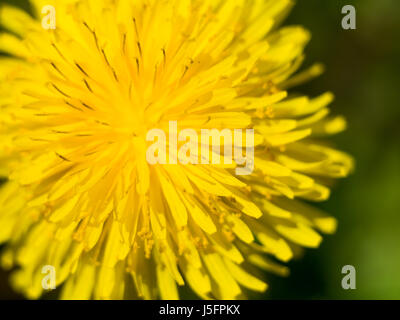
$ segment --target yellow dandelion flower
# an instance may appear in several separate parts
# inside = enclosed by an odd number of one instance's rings
[[[288,274],[287,268],[278,261],[287,262],[303,247],[317,247],[321,240],[320,233],[334,233],[337,221],[302,200],[321,201],[328,199],[330,180],[348,175],[353,163],[349,156],[328,146],[321,137],[339,132],[346,127],[343,117],[329,117],[328,106],[334,97],[329,92],[315,98],[291,94],[285,90],[322,73],[320,64],[296,74],[304,58],[303,50],[311,35],[300,26],[279,27],[294,3],[289,0],[80,0],[31,0],[36,19],[14,7],[2,5],[0,21],[10,32],[0,34],[0,50],[10,54],[0,60],[0,173],[5,179],[0,192],[0,242],[8,243],[0,259],[4,268],[19,267],[11,274],[14,287],[30,298],[38,298],[44,292],[42,266],[53,266],[56,271],[56,286],[62,285],[61,298],[99,299],[142,298],[178,298],[178,287],[188,285],[202,298],[233,299],[244,298],[246,290],[264,291],[267,287],[259,268],[282,275]],[[253,173],[241,176],[235,174],[235,164],[150,164],[146,161],[147,131],[154,128],[168,129],[169,121],[177,121],[180,128],[207,129],[254,129],[255,152]],[[42,27],[42,10],[45,5],[55,6],[55,29]]]

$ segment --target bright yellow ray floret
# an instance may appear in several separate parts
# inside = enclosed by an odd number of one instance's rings
[[[61,297],[86,299],[131,298],[178,298],[178,286],[188,285],[202,298],[236,299],[245,297],[245,289],[263,292],[267,287],[259,268],[285,276],[289,271],[277,261],[286,262],[299,252],[300,247],[317,247],[321,241],[320,233],[335,232],[336,221],[302,200],[321,201],[328,199],[330,181],[347,175],[352,168],[352,158],[328,146],[321,138],[345,130],[345,120],[341,117],[330,117],[328,106],[333,100],[331,92],[312,99],[285,91],[321,73],[320,64],[295,75],[304,58],[303,50],[311,36],[301,26],[278,27],[293,5],[291,0],[134,0],[115,0],[49,1],[31,0],[37,19],[18,9],[4,5],[0,10],[0,22],[11,32],[0,34],[0,50],[10,54],[0,59],[0,173],[6,180],[0,191],[0,242],[7,242],[1,261],[4,268],[20,267],[11,275],[14,287],[32,299],[42,295],[42,266],[51,265],[57,270],[57,285],[63,284]],[[254,128],[256,137],[255,170],[250,176],[235,176],[234,167],[226,165],[149,165],[146,161],[146,132],[154,127],[167,130],[169,121],[177,121],[181,127],[196,129]],[[56,30],[43,30],[40,19],[43,5],[53,5],[56,10]]]

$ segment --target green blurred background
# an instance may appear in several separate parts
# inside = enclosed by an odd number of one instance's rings
[[[330,200],[320,205],[324,209],[338,218],[340,227],[335,235],[326,237],[318,250],[306,250],[303,259],[289,263],[292,275],[286,279],[267,275],[270,288],[262,298],[277,299],[400,299],[400,104],[400,19],[400,0],[303,0],[298,2],[285,24],[301,24],[312,32],[313,38],[306,51],[307,55],[305,67],[317,62],[323,62],[327,68],[325,74],[317,79],[296,89],[312,97],[328,90],[335,92],[336,99],[332,107],[333,113],[346,115],[349,125],[347,131],[333,138],[335,144],[355,157],[357,164],[355,173],[347,179],[340,181],[334,189]],[[355,5],[357,12],[357,30],[343,30],[341,26],[341,8],[348,4]],[[345,290],[341,288],[342,267],[349,264],[356,268],[356,290]],[[6,272],[0,271],[0,299],[22,298],[9,289]],[[24,0],[0,0],[0,4],[6,2],[29,9]]]

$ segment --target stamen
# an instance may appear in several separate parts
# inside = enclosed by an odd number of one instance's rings
[[[124,33],[123,38],[123,42],[122,47],[124,55],[126,52],[126,41],[127,35],[128,34]]]
[[[105,60],[106,63],[111,70],[116,81],[119,82],[118,78],[115,71],[109,62],[105,53],[104,49],[101,49],[101,51]]]
[[[163,58],[164,68],[166,64],[166,52],[165,48],[162,48]]]
[[[56,155],[63,160],[68,162],[72,162],[72,161],[68,159],[56,152],[55,153]]]
[[[137,71],[139,74],[140,70],[140,63],[138,58],[135,58],[137,66]]]
[[[57,90],[57,91],[63,95],[68,98],[72,98],[70,96],[62,91],[53,83],[50,84]]]
[[[79,64],[75,62],[75,64],[78,68],[86,77],[90,78],[88,74],[86,72]]]
[[[65,104],[66,104],[71,107],[77,110],[82,112],[82,109],[79,108],[73,105],[69,102],[66,100],[64,100]]]
[[[136,18],[133,18],[133,21],[136,35],[137,39],[139,39],[139,35],[136,21]]]
[[[83,80],[85,84],[85,85],[90,92],[93,93],[93,92],[90,86],[86,80],[87,79],[83,79]]]
[[[82,101],[79,102],[84,106],[84,107],[93,111],[94,109]]]
[[[90,28],[85,21],[84,23],[83,21],[84,26],[91,32],[94,38],[97,50],[101,50],[99,48],[97,35],[96,34],[94,30],[90,29]]]
[[[59,69],[55,64],[55,63],[52,62],[50,63],[53,68],[65,79],[67,79],[66,77]]]
[[[64,61],[68,61],[67,60],[58,48],[54,43],[51,43],[51,44],[54,48],[56,51]]]
[[[137,45],[139,52],[141,58],[143,58],[141,45],[139,41],[138,40]]]

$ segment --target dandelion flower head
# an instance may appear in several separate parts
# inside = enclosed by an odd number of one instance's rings
[[[330,116],[329,106],[334,97],[330,92],[312,98],[293,92],[293,87],[320,74],[323,68],[317,64],[304,71],[298,71],[304,59],[304,48],[310,38],[309,32],[299,26],[280,26],[294,3],[289,0],[73,0],[53,1],[31,0],[33,16],[7,4],[0,8],[0,22],[9,32],[0,33],[0,50],[9,54],[0,58],[0,173],[4,181],[0,188],[0,243],[6,244],[1,257],[2,268],[14,269],[11,275],[12,285],[31,299],[42,296],[42,266],[51,265],[57,271],[56,284],[61,287],[60,298],[87,299],[120,299],[124,298],[175,299],[179,297],[179,286],[189,286],[200,298],[233,299],[245,298],[248,290],[262,292],[268,288],[263,270],[286,276],[289,270],[284,264],[306,247],[317,248],[322,240],[320,233],[334,233],[337,221],[311,205],[309,201],[325,201],[329,196],[329,187],[334,179],[346,176],[352,170],[352,160],[346,154],[331,147],[324,137],[345,130],[345,120],[340,116]],[[168,131],[168,121],[177,121],[181,128],[255,129],[254,173],[246,176],[235,175],[234,165],[171,164],[151,166],[146,160],[146,132],[154,127]],[[52,4],[56,11],[56,28],[47,30],[42,27],[42,7]]]

